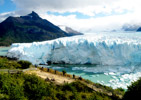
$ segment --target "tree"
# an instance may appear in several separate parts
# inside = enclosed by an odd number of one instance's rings
[[[141,98],[141,78],[137,81],[132,83],[128,88],[128,89],[125,94],[123,98],[123,100],[139,100],[137,99]]]
[[[75,79],[75,75],[73,73],[73,79]]]
[[[66,72],[64,69],[62,72],[64,77],[66,73]]]
[[[82,80],[82,77],[80,75],[79,80]]]
[[[57,74],[57,71],[55,69],[55,74]]]

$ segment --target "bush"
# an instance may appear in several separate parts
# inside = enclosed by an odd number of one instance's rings
[[[10,100],[8,99],[13,100],[48,100],[48,98],[52,98],[49,100],[55,100],[55,92],[54,94],[55,90],[54,89],[52,89],[56,87],[47,83],[42,79],[38,77],[35,75],[19,74],[0,74],[0,100]]]
[[[92,92],[93,90],[92,89],[88,87],[84,84],[78,81],[72,83],[69,85],[71,85],[76,88],[77,92]]]
[[[0,100],[9,100],[9,96],[5,94],[0,94]]]
[[[62,91],[70,91],[75,92],[76,90],[77,89],[73,86],[69,84],[65,84],[62,88]]]
[[[113,99],[102,93],[100,93],[94,92],[93,95],[92,95],[86,100],[116,100],[118,99]]]
[[[16,76],[18,75],[14,74],[16,75],[4,74],[0,74],[0,80],[1,94],[2,92],[5,96],[6,99],[8,97],[12,100],[22,100],[25,98],[24,95],[23,89],[24,91],[23,84],[23,79]]]
[[[4,68],[8,69],[21,68],[21,65],[19,64],[15,61],[9,60],[6,58],[0,58],[0,68],[2,69],[6,69]]]
[[[112,99],[112,96],[108,96],[105,94],[104,94],[94,91],[85,84],[84,84],[79,81],[74,82],[69,84],[59,85],[55,85],[52,83],[48,83],[44,81],[44,80],[37,76],[32,74],[32,75],[22,73],[18,74],[6,74],[8,73],[2,74],[0,72],[0,100],[117,100],[115,99],[116,98]]]
[[[47,96],[49,94],[50,90],[48,87],[48,86],[44,80],[34,75],[30,75],[29,77],[29,75],[25,75],[24,78],[25,79],[24,86],[25,95],[28,96],[29,99],[32,100],[40,100],[41,98],[42,97]]]
[[[30,67],[31,63],[32,62],[21,60],[17,62],[21,65],[22,70],[23,69],[25,69]]]

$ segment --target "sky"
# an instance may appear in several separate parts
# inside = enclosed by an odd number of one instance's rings
[[[141,26],[141,15],[140,11],[141,7],[141,1],[139,0],[0,0],[0,23],[4,20],[9,16],[17,16],[26,15],[30,13],[33,11],[37,12],[41,17],[48,20],[56,25],[64,25],[72,28],[78,31],[86,33],[91,32],[104,31],[108,31],[119,30],[125,25],[134,26]]]

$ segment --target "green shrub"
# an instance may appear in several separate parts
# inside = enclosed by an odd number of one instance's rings
[[[5,94],[0,94],[0,100],[9,100],[9,96]]]
[[[115,100],[117,99],[112,99],[112,98],[107,96],[107,95],[100,93],[95,92],[86,100]]]
[[[46,86],[48,86],[44,80],[34,75],[30,75],[29,77],[29,75],[25,75],[24,78],[25,79],[24,83],[24,87],[25,95],[29,97],[30,100],[32,99],[35,100],[39,100],[42,98],[40,97],[46,96],[50,93],[47,93],[50,91],[48,87]]]
[[[5,99],[3,100],[8,100],[4,98],[9,98],[11,100],[39,100],[43,99],[41,100],[47,100],[45,99],[49,100],[46,98],[52,98],[50,99],[55,100],[55,90],[52,88],[55,88],[55,86],[47,83],[42,79],[38,77],[35,75],[20,74],[10,74],[4,73],[6,74],[0,74],[0,99],[3,98]]]
[[[4,74],[0,73],[0,99],[3,100],[117,100],[111,96],[108,96],[104,94],[94,91],[88,87],[84,84],[79,81],[74,82],[69,84],[60,85],[56,85],[52,83],[48,83],[44,81],[44,80],[37,76],[32,74],[32,75],[22,73],[18,74],[10,74],[6,73]]]
[[[141,78],[137,81],[132,83],[128,88],[128,89],[125,93],[125,94],[123,98],[123,100],[139,100],[137,99],[141,98]]]
[[[7,58],[0,58],[0,69],[12,69],[21,68],[21,66],[18,62],[17,64],[17,61],[8,60]]]
[[[69,91],[76,92],[76,88],[73,86],[69,84],[65,84],[62,88],[62,91]]]
[[[25,69],[30,67],[31,63],[32,62],[21,60],[17,62],[21,65],[22,70],[23,69]]]
[[[8,59],[4,58],[0,58],[0,67],[1,69],[6,67],[6,65],[5,65],[8,61]]]
[[[77,92],[92,92],[93,90],[92,89],[88,87],[84,84],[78,81],[72,83],[69,85],[71,85],[76,88]]]
[[[22,68],[22,66],[18,63],[15,61],[11,61],[10,63],[10,61],[4,65],[8,66],[6,67],[9,68],[15,69]]]
[[[62,72],[64,77],[66,73],[66,72],[64,69]]]
[[[23,100],[24,97],[25,99],[24,94],[23,89],[24,91],[23,84],[23,79],[22,78],[18,78],[16,75],[4,74],[0,74],[0,83],[1,93],[3,93],[12,100]]]

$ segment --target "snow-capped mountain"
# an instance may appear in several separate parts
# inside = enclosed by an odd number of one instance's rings
[[[58,25],[59,28],[64,31],[69,35],[83,35],[83,33],[81,33],[69,27],[62,25]]]
[[[132,24],[126,24],[122,26],[122,30],[125,31],[137,31],[140,25]]]
[[[141,32],[141,24],[125,24],[123,25],[121,30],[126,31],[132,31],[137,32]]]

